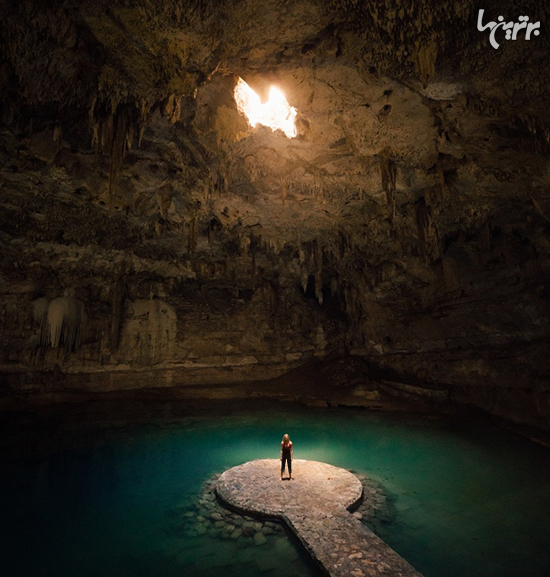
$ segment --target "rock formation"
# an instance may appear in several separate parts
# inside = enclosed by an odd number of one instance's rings
[[[356,354],[367,361],[372,378],[393,394],[439,396],[476,405],[497,415],[546,428],[550,423],[548,339],[550,298],[548,160],[550,137],[548,37],[549,6],[530,0],[521,6],[532,22],[542,22],[541,35],[507,41],[502,32],[498,50],[477,27],[478,6],[463,0],[366,1],[182,0],[93,1],[3,2],[0,29],[0,199],[1,369],[8,387],[32,390],[36,375],[50,374],[53,390],[58,374],[162,370],[181,371],[190,384],[276,377],[316,356]],[[264,99],[273,83],[297,110],[296,139],[260,125],[252,128],[236,106],[232,91],[241,77]],[[489,1],[484,18],[519,20],[515,3]]]

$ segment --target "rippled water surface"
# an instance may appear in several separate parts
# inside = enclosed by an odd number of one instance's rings
[[[369,475],[383,486],[392,506],[392,516],[375,527],[382,537],[426,577],[542,577],[550,574],[550,451],[493,427],[453,424],[441,418],[354,411],[277,408],[271,411],[251,410],[244,414],[188,418],[168,427],[126,426],[125,433],[90,447],[57,451],[48,456],[20,458],[6,457],[0,461],[0,574],[8,576],[104,577],[285,576],[311,576],[314,570],[284,533],[269,535],[267,543],[255,546],[252,539],[224,540],[207,535],[189,536],[189,521],[182,514],[201,492],[203,483],[213,475],[239,463],[258,458],[278,458],[280,438],[287,431],[294,443],[294,457],[323,461]]]

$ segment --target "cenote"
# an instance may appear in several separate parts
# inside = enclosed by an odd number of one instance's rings
[[[0,23],[0,577],[306,577],[320,571],[305,550],[337,577],[550,577],[550,105],[550,2],[476,2],[466,0],[19,0],[3,2]],[[254,509],[286,516],[296,535],[275,522],[225,512],[213,491],[216,476],[242,463],[239,480],[247,479],[251,459],[276,468],[283,433],[293,439],[295,460],[316,461],[302,490],[300,513],[287,496],[298,482],[261,484],[262,496],[283,495],[275,509]],[[354,502],[339,480],[345,476],[355,488]]]
[[[323,461],[366,475],[383,488],[390,510],[373,529],[426,577],[512,577],[545,575],[550,567],[550,536],[545,529],[550,512],[550,456],[547,449],[497,427],[478,423],[458,423],[448,416],[380,413],[354,409],[293,408],[275,404],[272,409],[260,408],[190,417],[152,426],[126,424],[113,433],[87,431],[87,443],[33,456],[2,458],[0,499],[2,514],[0,553],[3,575],[16,576],[184,576],[315,576],[316,569],[285,532],[275,531],[264,544],[255,545],[252,539],[223,539],[206,534],[189,536],[189,524],[196,521],[185,513],[200,494],[205,481],[235,465],[257,458],[277,458],[281,433],[289,432],[295,444],[295,458]]]

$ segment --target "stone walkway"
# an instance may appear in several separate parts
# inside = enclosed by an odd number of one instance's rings
[[[282,519],[298,537],[306,549],[328,574],[334,577],[384,576],[389,577],[423,577],[392,549],[350,513],[348,509],[360,501],[362,494],[362,484],[353,474],[343,469],[319,462],[293,459],[293,480],[280,481],[280,461],[275,459],[251,461],[228,470],[219,477],[216,490],[219,498],[230,506],[247,513]]]

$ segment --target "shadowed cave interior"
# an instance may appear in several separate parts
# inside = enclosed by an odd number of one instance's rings
[[[550,179],[549,38],[549,5],[538,2],[439,0],[362,0],[229,0],[43,1],[2,2],[0,26],[0,373],[1,447],[11,455],[42,455],[80,445],[125,426],[154,426],[240,408],[344,409],[419,415],[504,428],[549,444]],[[274,85],[293,114],[294,135],[248,120],[234,97],[242,78],[265,104]],[[498,50],[490,44],[489,30],[479,31],[480,9],[485,23],[500,16],[515,23],[522,14],[541,24],[540,34],[509,40],[497,31]]]

